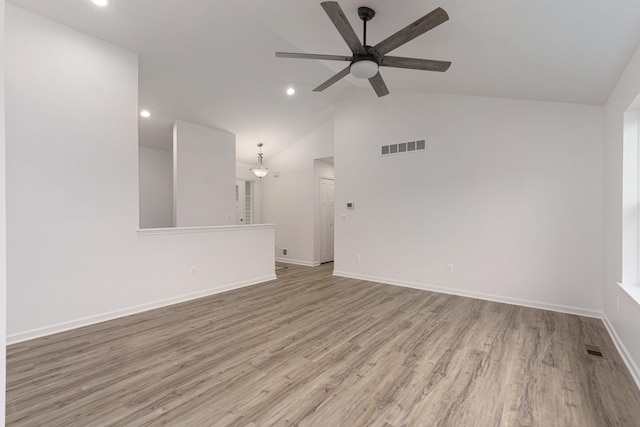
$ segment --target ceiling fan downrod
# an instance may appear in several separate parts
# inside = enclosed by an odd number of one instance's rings
[[[367,22],[372,19],[375,15],[375,11],[369,7],[363,6],[358,8],[358,15],[363,22],[363,45],[366,49],[367,45],[366,40],[366,36]]]

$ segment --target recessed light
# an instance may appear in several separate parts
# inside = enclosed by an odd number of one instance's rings
[[[109,0],[92,0],[93,3],[98,6],[103,7],[107,6],[109,4]]]
[[[150,117],[151,115],[151,113],[147,110],[143,110],[140,112],[140,116],[146,118]]]
[[[291,87],[287,89],[286,93],[290,96],[295,94],[295,89]]]

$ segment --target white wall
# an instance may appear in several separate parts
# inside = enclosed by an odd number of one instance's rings
[[[367,278],[375,280],[597,316],[601,310],[602,256],[602,146],[604,119],[603,107],[433,94],[394,94],[378,100],[368,90],[360,90],[341,100],[335,113],[336,221],[336,274]],[[428,151],[381,157],[380,145],[422,139],[427,139]],[[346,210],[346,201],[355,201],[355,210]],[[454,264],[454,273],[448,273],[448,264]]]
[[[139,174],[140,228],[160,228],[173,226],[173,187],[172,152],[144,147],[139,147]]]
[[[182,300],[274,278],[273,227],[257,227],[192,229],[174,231],[169,234],[139,234],[138,229],[137,56],[133,54],[8,4],[6,11],[7,250],[8,294],[7,322],[8,340],[14,342],[79,326]]]
[[[6,184],[5,175],[6,171],[5,162],[5,150],[6,146],[5,135],[5,106],[4,83],[0,88],[0,420],[5,420],[5,412],[6,368],[6,268]],[[4,82],[4,41],[5,27],[4,12],[5,4],[4,0],[0,0],[0,82]],[[4,421],[0,421],[2,425]]]
[[[235,206],[235,135],[219,130],[180,121],[174,123],[174,143],[173,147],[174,165],[174,217],[176,227],[223,225],[234,224],[233,217]]]
[[[320,127],[301,140],[274,156],[269,155],[268,146],[264,146],[265,159],[264,164],[271,171],[262,181],[263,196],[262,201],[263,217],[266,222],[276,224],[276,258],[283,261],[305,265],[318,265],[314,220],[315,200],[317,196],[314,159],[333,156],[333,123],[329,122]],[[282,248],[288,249],[288,256],[282,256]]]
[[[606,129],[604,149],[604,306],[605,320],[628,364],[632,369],[636,382],[640,386],[640,306],[616,284],[622,281],[623,247],[622,221],[623,215],[623,200],[622,193],[623,171],[623,119],[625,111],[640,93],[640,50],[637,50],[610,96],[605,107],[606,121]],[[628,285],[636,287],[637,283],[627,283]]]

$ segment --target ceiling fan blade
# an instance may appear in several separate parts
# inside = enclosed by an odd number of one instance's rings
[[[355,55],[365,55],[366,51],[364,47],[352,27],[338,3],[333,1],[321,2],[321,5],[348,46]]]
[[[412,40],[439,25],[447,21],[449,17],[447,13],[441,8],[439,7],[411,24],[392,35],[372,48],[373,54],[379,57]]]
[[[324,90],[343,78],[349,74],[350,70],[349,66],[344,69],[336,74],[332,77],[314,89],[312,91],[319,92]]]
[[[313,54],[299,53],[280,52],[276,52],[274,56],[281,58],[307,59],[325,60],[348,61],[353,60],[353,57],[336,55]]]
[[[379,98],[380,97],[384,96],[390,93],[380,73],[378,72],[375,76],[369,79],[369,81]]]
[[[424,59],[411,58],[387,56],[384,56],[380,62],[380,66],[421,70],[444,72],[450,67],[451,63],[450,61],[444,61]]]

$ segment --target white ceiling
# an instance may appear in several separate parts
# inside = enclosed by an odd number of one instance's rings
[[[140,145],[170,149],[172,122],[179,119],[229,131],[237,135],[237,154],[240,161],[255,162],[258,142],[263,142],[266,159],[330,119],[334,102],[355,86],[368,86],[368,82],[348,77],[321,93],[311,91],[348,63],[274,58],[274,51],[281,51],[349,55],[349,50],[317,0],[111,0],[109,8],[97,8],[88,0],[9,0],[9,2],[139,54],[140,72],[139,104],[153,113],[150,119],[140,119]],[[381,72],[391,92],[389,98],[400,92],[434,92],[592,104],[603,104],[640,41],[640,1],[627,0],[475,0],[343,0],[339,2],[359,37],[362,31],[356,8],[366,4],[378,13],[367,26],[368,44],[373,45],[439,6],[447,11],[451,20],[394,51],[392,55],[445,60],[454,63],[446,73],[384,68]],[[292,98],[284,94],[289,85],[298,91]],[[385,98],[377,98],[371,89],[371,102],[384,102]]]

